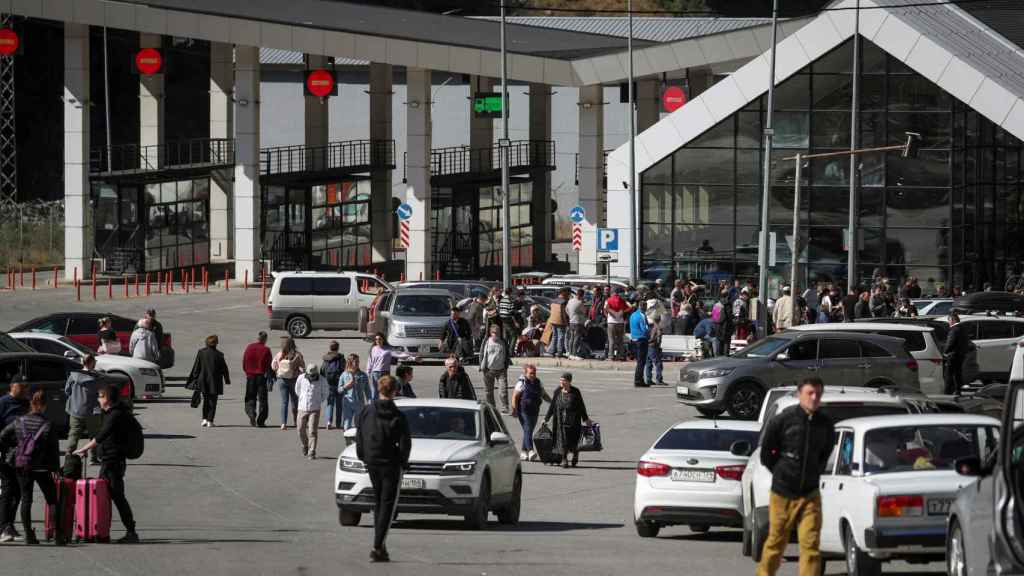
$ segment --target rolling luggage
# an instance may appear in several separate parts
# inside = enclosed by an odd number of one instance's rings
[[[76,479],[65,477],[54,473],[54,480],[56,487],[58,504],[56,509],[58,518],[53,517],[49,506],[44,506],[44,532],[45,540],[50,541],[55,540],[58,521],[61,528],[62,537],[65,541],[71,538],[74,524],[75,512],[75,505]]]
[[[112,513],[112,504],[108,484],[105,479],[93,478],[86,478],[76,481],[75,492],[74,537],[76,541],[93,542],[109,542]]]
[[[562,459],[553,453],[554,439],[552,432],[546,424],[541,424],[540,428],[533,434],[533,446],[539,457],[541,462],[548,463],[559,463]]]

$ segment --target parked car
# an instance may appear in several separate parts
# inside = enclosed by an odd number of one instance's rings
[[[992,312],[1008,314],[1024,313],[1024,295],[1010,292],[995,291],[975,292],[955,300],[953,308],[962,314],[967,313],[971,314]]]
[[[642,537],[656,537],[663,526],[688,525],[692,531],[703,532],[714,526],[742,527],[742,495],[739,481],[758,435],[759,427],[757,422],[691,420],[677,424],[664,432],[638,462],[634,500],[634,521],[638,535]]]
[[[982,383],[1003,382],[1008,381],[1016,343],[1024,336],[1024,318],[999,316],[963,315],[961,321],[975,347],[974,359],[968,358],[966,365],[973,364],[975,359],[977,372],[972,374],[970,368],[965,371],[964,380],[967,384],[978,378]]]
[[[10,389],[10,385],[15,378],[28,382],[30,386],[44,390],[48,401],[45,414],[62,437],[66,437],[68,431],[69,421],[65,408],[66,397],[64,393],[64,387],[71,371],[81,371],[81,365],[65,357],[33,352],[2,352],[0,356],[0,396],[7,395]],[[101,383],[109,383],[122,389],[129,383],[127,377],[119,374],[106,374],[100,373],[98,377]]]
[[[957,470],[964,477],[977,479],[960,490],[950,509],[946,527],[946,550],[947,572],[950,576],[968,576],[1024,574],[1024,513],[1021,506],[1024,501],[1024,345],[1018,345],[1004,399],[1006,408],[1002,417],[998,449],[980,457],[968,456],[957,461]]]
[[[353,272],[314,272],[303,271],[275,273],[267,304],[270,330],[286,330],[292,337],[305,338],[314,330],[357,330],[360,326],[360,310],[370,304],[380,291],[390,289],[389,285],[372,275]]]
[[[122,398],[133,399],[139,397],[146,399],[161,398],[164,391],[164,376],[159,366],[153,362],[115,354],[98,354],[96,358],[96,370],[100,372],[125,375],[128,379],[127,387],[120,391]],[[94,352],[82,345],[63,336],[37,332],[19,332],[10,334],[11,337],[27,345],[32,349],[38,352],[63,356],[80,364],[85,356]]]
[[[896,318],[864,318],[857,321],[859,323],[874,323],[878,322],[887,324],[912,325],[927,327],[932,328],[933,332],[933,337],[940,348],[944,348],[948,333],[950,328],[947,317],[920,317]]]
[[[62,335],[94,351],[99,349],[98,330],[98,320],[104,317],[110,318],[122,349],[122,355],[127,355],[131,334],[139,320],[108,313],[84,312],[69,312],[67,313],[55,313],[39,317],[23,323],[10,330],[10,332],[41,332]],[[161,346],[159,365],[161,369],[168,369],[174,366],[175,358],[171,334],[165,327]]]
[[[726,411],[735,418],[750,420],[756,418],[766,391],[776,386],[795,385],[807,374],[816,374],[830,386],[844,386],[891,387],[919,389],[918,362],[908,353],[904,340],[885,336],[835,331],[800,331],[792,330],[762,339],[744,348],[733,355],[694,362],[681,369],[676,394],[679,402],[693,406],[704,415],[716,415]]]
[[[449,355],[441,350],[441,337],[450,317],[450,312],[454,302],[448,290],[419,288],[403,289],[399,288],[384,294],[377,305],[373,324],[369,325],[369,333],[381,332],[385,334],[396,358],[408,362],[416,362],[428,359],[442,359]]]
[[[918,325],[875,322],[867,323],[857,322],[840,323],[811,324],[796,326],[791,329],[802,332],[810,332],[833,331],[867,333],[900,338],[904,340],[911,355],[918,363],[918,377],[921,391],[930,394],[942,394],[944,389],[943,358],[942,350],[934,337],[932,328]]]
[[[599,275],[572,275],[553,275],[545,278],[540,285],[561,287],[565,286],[574,290],[578,288],[585,288],[597,286],[609,287],[613,290],[617,288],[621,288],[625,291],[629,291],[631,284],[629,279],[624,277]]]
[[[404,282],[397,285],[398,288],[420,288],[443,289],[449,291],[454,299],[458,300],[475,297],[481,294],[489,295],[492,289],[501,287],[501,283],[494,281],[482,281],[476,282],[472,281],[452,280],[438,280],[436,281],[414,281]]]
[[[515,524],[519,522],[523,485],[519,454],[501,418],[489,404],[466,400],[436,399],[399,399],[395,403],[408,420],[412,438],[409,466],[403,477],[397,512],[463,516],[467,527],[476,530],[486,529],[492,511],[502,524]],[[347,447],[339,457],[334,482],[334,488],[340,523],[344,526],[357,526],[362,515],[373,509],[373,489],[364,465],[358,458],[354,444]],[[355,428],[346,432],[346,438],[354,438]]]
[[[911,302],[915,307],[919,316],[930,316],[928,315],[941,316],[947,315],[952,311],[954,303],[954,299],[916,299]]]

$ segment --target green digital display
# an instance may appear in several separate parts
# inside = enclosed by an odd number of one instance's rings
[[[500,93],[477,93],[473,99],[473,107],[474,115],[479,118],[500,118],[502,115],[502,98]]]

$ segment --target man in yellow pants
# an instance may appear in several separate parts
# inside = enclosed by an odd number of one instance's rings
[[[818,377],[808,377],[803,380],[798,388],[799,405],[790,407],[775,416],[768,424],[762,439],[760,456],[763,465],[772,471],[773,477],[769,507],[769,531],[757,569],[757,576],[775,576],[792,531],[796,528],[800,547],[799,576],[818,576],[821,567],[820,536],[822,520],[821,499],[818,487],[821,472],[833,446],[834,424],[826,415],[817,413],[825,384]]]

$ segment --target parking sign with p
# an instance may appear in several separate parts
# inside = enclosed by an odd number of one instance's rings
[[[599,228],[597,232],[597,251],[617,252],[619,250],[618,233],[618,229],[604,228]]]

